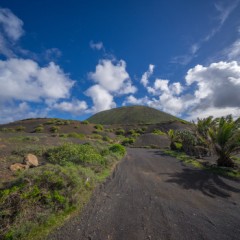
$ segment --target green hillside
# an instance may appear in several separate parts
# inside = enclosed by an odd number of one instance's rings
[[[153,124],[167,122],[177,120],[181,120],[171,115],[155,109],[153,108],[148,107],[144,106],[129,106],[127,107],[122,107],[104,111],[98,113],[92,116],[87,120],[90,121],[88,122],[97,124],[97,123],[106,125],[117,124],[125,125],[130,124]]]

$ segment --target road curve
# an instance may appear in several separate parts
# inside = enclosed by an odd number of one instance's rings
[[[128,149],[128,154],[117,166],[111,178],[96,191],[81,215],[70,220],[62,227],[49,236],[48,239],[55,240],[86,240],[164,240],[168,239],[179,240],[195,240],[202,239],[217,240],[230,239],[228,240],[240,239],[240,182],[224,178],[214,174],[186,166],[174,158],[164,155],[160,150],[138,149]]]

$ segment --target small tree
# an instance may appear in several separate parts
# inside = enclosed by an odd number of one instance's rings
[[[210,135],[212,141],[213,147],[218,157],[217,163],[219,166],[232,167],[234,166],[234,163],[231,157],[235,153],[240,150],[240,133],[239,124],[239,120],[238,118],[235,122],[231,116],[226,116],[228,117],[223,118],[225,117],[220,118],[218,123],[215,128],[211,128],[209,131],[209,135]]]

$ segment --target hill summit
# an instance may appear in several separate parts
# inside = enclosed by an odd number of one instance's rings
[[[92,116],[88,119],[87,119],[90,123],[107,125],[116,124],[126,125],[131,124],[154,124],[179,120],[178,118],[166,113],[150,107],[142,106],[126,106],[128,107],[124,107],[116,108],[100,112]]]

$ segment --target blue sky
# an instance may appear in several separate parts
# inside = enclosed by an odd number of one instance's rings
[[[232,114],[236,117],[240,115],[240,0],[206,0],[202,1],[178,0],[161,1],[155,0],[127,1],[101,0],[35,1],[29,1],[1,0],[0,8],[0,123],[33,117],[56,117],[72,119],[84,119],[97,112],[115,107],[134,105],[144,105],[153,107],[189,120],[210,115],[217,116]]]

